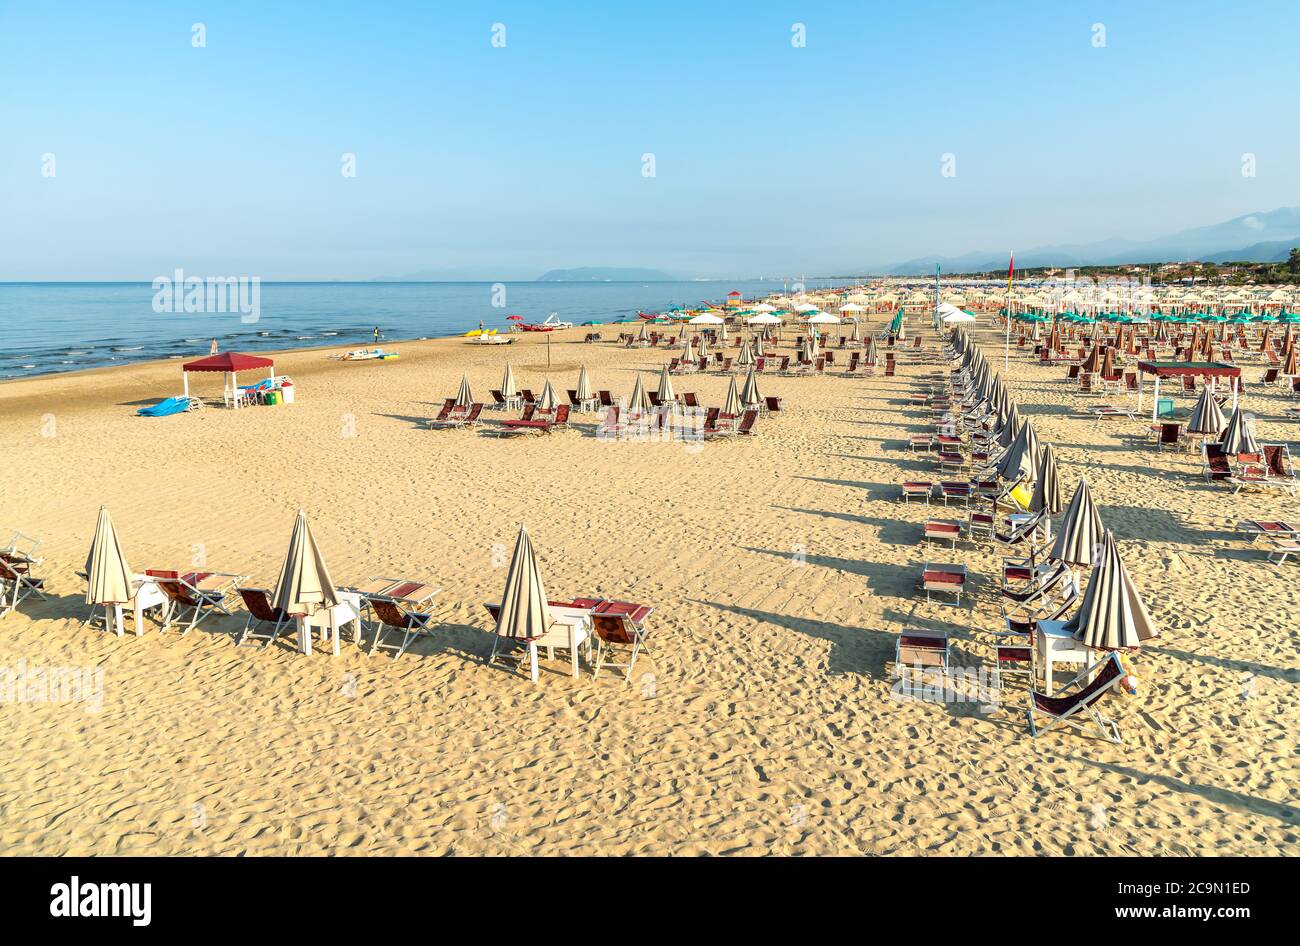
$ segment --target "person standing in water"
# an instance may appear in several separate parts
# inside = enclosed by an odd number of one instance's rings
[[[381,336],[380,327],[376,326],[373,331],[373,341],[377,344]]]

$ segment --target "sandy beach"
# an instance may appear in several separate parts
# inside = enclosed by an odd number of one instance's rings
[[[995,590],[1001,549],[962,543],[953,551],[925,548],[920,535],[927,507],[898,501],[901,481],[933,468],[906,443],[928,420],[905,402],[924,366],[903,361],[897,377],[841,378],[842,360],[823,377],[762,377],[762,393],[784,398],[784,416],[760,419],[756,437],[703,445],[608,442],[594,437],[597,414],[576,414],[572,430],[510,440],[425,426],[465,373],[482,401],[511,361],[520,387],[571,389],[584,362],[595,386],[627,396],[639,371],[651,389],[672,352],[582,342],[583,328],[487,347],[452,339],[397,343],[398,361],[338,363],[320,349],[277,354],[276,369],[297,385],[296,404],[139,419],[134,409],[181,390],[177,360],[0,384],[0,542],[17,530],[40,539],[50,600],[29,600],[0,622],[0,666],[102,668],[103,706],[3,704],[6,757],[0,768],[0,852],[8,854],[1074,854],[1135,855],[1296,854],[1300,822],[1295,783],[1300,596],[1293,562],[1278,568],[1234,532],[1239,519],[1296,517],[1296,501],[1276,493],[1239,493],[1202,481],[1198,456],[1152,450],[1139,423],[1075,417],[1083,402],[1058,368],[1013,351],[1004,381],[1057,457],[1067,498],[1083,474],[1162,635],[1133,659],[1139,695],[1106,698],[1126,741],[1119,747],[1067,731],[1030,739],[1021,682],[998,708],[898,700],[891,686],[895,635],[906,626],[949,629],[957,666],[985,664],[1000,619]],[[244,616],[205,621],[194,633],[116,637],[84,626],[82,567],[101,503],[108,506],[134,569],[205,567],[274,583],[297,508],[305,509],[335,580],[347,586],[383,574],[437,585],[436,633],[396,661],[343,644],[341,656],[233,646]],[[519,524],[529,527],[550,596],[594,595],[651,603],[650,645],[633,681],[568,677],[566,660],[543,661],[540,683],[484,660],[493,645],[484,602],[498,600]],[[967,563],[975,589],[961,607],[926,601],[915,585],[926,558]],[[1283,390],[1248,387],[1261,441],[1296,441]],[[721,404],[728,375],[673,378],[707,405]],[[975,336],[1001,371],[1001,337],[982,318]],[[219,396],[220,376],[192,379],[194,395]]]

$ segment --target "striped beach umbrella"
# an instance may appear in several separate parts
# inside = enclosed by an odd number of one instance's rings
[[[730,379],[728,391],[720,413],[738,416],[741,412],[741,406],[735,376],[733,375]]]
[[[558,398],[550,380],[547,378],[541,394],[536,403],[536,409],[543,411],[553,411],[556,407],[558,402]]]
[[[1031,422],[1027,418],[1021,425],[1015,438],[1004,454],[996,470],[997,476],[1009,481],[1032,481],[1036,476],[1040,460],[1038,440]]]
[[[753,364],[756,360],[750,342],[746,339],[742,344],[736,359],[736,364],[741,367],[747,367]]]
[[[534,549],[525,527],[521,525],[515,549],[510,563],[495,632],[498,637],[521,641],[530,641],[542,637],[551,625],[547,598]]]
[[[1054,451],[1051,445],[1047,443],[1042,449],[1029,508],[1031,512],[1043,512],[1048,517],[1059,515],[1064,505]]]
[[[1253,430],[1253,425],[1239,404],[1233,411],[1223,432],[1221,443],[1221,447],[1224,453],[1231,456],[1242,454],[1257,454],[1261,452]]]
[[[640,374],[638,374],[627,406],[629,410],[634,413],[646,413],[650,411],[651,406],[645,389]]]
[[[275,585],[273,605],[287,614],[302,616],[309,616],[320,610],[332,607],[339,603],[337,593],[304,511],[300,509],[296,517],[285,559]]]
[[[1081,478],[1061,523],[1060,530],[1049,552],[1049,558],[1076,566],[1091,566],[1095,559],[1096,549],[1102,539],[1104,530],[1091,496],[1091,491],[1086,479]]]
[[[740,399],[746,408],[757,408],[762,404],[763,400],[758,388],[755,373],[752,366],[747,374],[743,387],[740,394]]]
[[[1185,430],[1189,433],[1194,433],[1214,435],[1219,434],[1225,427],[1226,421],[1222,412],[1209,387],[1204,387],[1193,409]]]
[[[1015,402],[1010,402],[1009,407],[1000,410],[1001,426],[998,436],[998,442],[1000,446],[1009,448],[1018,435],[1021,423],[1018,407]]]
[[[576,393],[579,400],[587,400],[593,397],[592,389],[587,369],[584,363],[581,367],[577,385]]]
[[[675,394],[667,365],[663,365],[661,372],[657,394],[661,404],[665,404],[675,401]]]
[[[1139,648],[1143,642],[1158,636],[1158,629],[1120,558],[1113,534],[1108,529],[1102,538],[1100,559],[1092,574],[1080,609],[1064,628],[1087,647],[1104,651],[1131,650]]]
[[[459,389],[454,402],[454,406],[459,407],[467,407],[473,403],[473,399],[467,375],[463,375],[460,384]]]

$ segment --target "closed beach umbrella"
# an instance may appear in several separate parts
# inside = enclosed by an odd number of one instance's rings
[[[89,606],[123,604],[134,598],[134,582],[133,573],[124,556],[109,513],[106,506],[101,506],[91,547],[85,564],[88,580],[85,602]]]
[[[1094,551],[1102,539],[1104,530],[1098,513],[1093,502],[1087,480],[1081,478],[1062,521],[1060,531],[1049,553],[1049,558],[1077,566],[1090,566],[1094,560]]]
[[[1031,512],[1043,512],[1049,517],[1059,514],[1064,504],[1053,447],[1049,444],[1043,446],[1034,488],[1029,507]]]
[[[501,394],[506,398],[518,397],[518,391],[515,379],[511,365],[507,363],[504,370],[501,386]]]
[[[872,337],[867,340],[864,350],[864,355],[863,360],[869,364],[874,363],[876,357],[875,346],[875,339]]]
[[[534,549],[526,529],[521,525],[516,545],[509,569],[496,627],[496,636],[521,641],[531,641],[543,636],[551,624],[547,598]]]
[[[851,341],[857,343],[861,343],[861,335],[860,326],[857,320],[854,319],[851,332]]]
[[[459,407],[468,407],[473,401],[471,390],[467,375],[463,375],[460,384],[458,392],[454,402],[454,406]]]
[[[1139,648],[1142,642],[1158,636],[1158,630],[1120,558],[1114,536],[1107,530],[1103,538],[1099,562],[1092,575],[1080,609],[1064,628],[1087,647],[1104,651],[1131,650]]]
[[[741,367],[747,367],[755,363],[755,357],[750,342],[746,339],[741,347],[736,360],[737,365]]]
[[[274,606],[289,614],[297,616],[310,616],[318,610],[332,607],[338,603],[338,596],[326,565],[312,533],[304,511],[300,509],[295,520],[287,553],[274,589]]]
[[[754,345],[755,358],[765,357],[765,338],[763,334],[761,334],[756,337]]]
[[[1239,404],[1234,410],[1223,432],[1221,446],[1224,453],[1231,456],[1242,454],[1257,454],[1261,452],[1255,437],[1253,427]]]
[[[698,357],[702,359],[708,357],[708,348],[706,336],[701,335],[698,339]]]
[[[721,326],[719,332],[719,340],[722,345],[726,345],[729,341],[728,330],[727,326],[724,322]]]
[[[648,322],[642,321],[639,332],[637,336],[637,342],[648,342],[649,338],[647,328]]]
[[[741,402],[748,408],[754,408],[759,406],[763,400],[759,392],[754,369],[751,367],[747,374],[740,396]]]
[[[661,403],[665,404],[675,400],[675,394],[667,365],[664,365],[661,370],[661,374],[657,394]]]
[[[576,393],[579,400],[587,400],[593,397],[592,390],[586,366],[585,364],[581,366]]]
[[[1002,425],[998,435],[998,445],[1009,448],[1018,436],[1021,423],[1018,407],[1015,402],[1011,402],[1003,415]]]
[[[681,356],[681,361],[689,361],[693,359],[693,339],[686,335],[685,330],[683,330],[683,346]]]
[[[1015,439],[1006,451],[998,465],[996,472],[998,476],[1009,481],[1022,480],[1032,480],[1036,475],[1039,462],[1039,450],[1037,438],[1032,423],[1025,419]]]
[[[642,382],[641,376],[638,373],[631,396],[628,403],[628,408],[631,412],[638,413],[647,413],[651,408],[648,397]]]
[[[558,400],[554,389],[550,380],[547,379],[542,392],[537,401],[536,405],[536,409],[544,411],[551,411],[555,409]]]
[[[1188,433],[1195,433],[1213,435],[1219,434],[1225,427],[1226,421],[1221,410],[1208,387],[1204,387],[1193,409],[1186,428]]]
[[[720,413],[736,416],[740,414],[741,408],[739,395],[734,374],[730,380],[728,391]]]

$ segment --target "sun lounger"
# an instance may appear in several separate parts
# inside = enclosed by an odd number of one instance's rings
[[[1283,539],[1275,538],[1271,540],[1271,546],[1267,556],[1269,561],[1279,565],[1283,564],[1292,556],[1300,556],[1300,542],[1295,537]]]
[[[993,679],[994,689],[1002,690],[1002,675],[1007,674],[1024,674],[1031,682],[1034,678],[1034,648],[1032,643],[1021,643],[1015,642],[1007,643],[995,641],[993,645],[994,656],[993,669]]]
[[[280,609],[273,606],[271,602],[271,593],[268,589],[240,587],[238,591],[248,613],[248,620],[235,645],[242,646],[247,640],[265,640],[263,647],[268,647],[274,642],[282,630],[293,623],[293,617]],[[269,628],[269,633],[257,633],[261,628]]]
[[[956,542],[961,534],[961,525],[958,521],[944,520],[928,520],[923,526],[923,535],[926,541],[932,542],[936,541],[949,542],[951,547],[955,549]]]
[[[1239,530],[1251,536],[1252,541],[1257,541],[1262,535],[1275,539],[1293,539],[1300,538],[1300,521],[1245,520],[1238,525]]]
[[[782,413],[782,398],[775,396],[764,396],[764,409],[768,416]]]
[[[971,483],[963,481],[942,481],[940,485],[941,493],[946,507],[950,501],[955,502],[960,501],[964,507],[968,507],[972,492]]]
[[[923,499],[929,505],[934,483],[926,481],[909,481],[903,483],[901,497],[906,503],[914,499]]]
[[[1031,735],[1036,737],[1049,731],[1059,724],[1066,723],[1082,728],[1092,722],[1103,739],[1118,744],[1122,741],[1117,725],[1103,716],[1096,707],[1103,696],[1120,685],[1125,677],[1125,669],[1118,653],[1110,653],[1102,661],[1086,669],[1065,686],[1065,690],[1077,687],[1076,691],[1067,695],[1049,696],[1033,687],[1030,692],[1030,705],[1026,715]],[[1039,726],[1039,717],[1045,718],[1047,724]]]
[[[199,409],[203,406],[203,402],[198,398],[183,396],[176,396],[167,398],[152,406],[140,408],[136,412],[138,416],[153,417],[169,416]]]
[[[900,633],[896,640],[894,662],[896,674],[906,682],[908,669],[914,669],[921,673],[927,668],[936,668],[945,672],[950,668],[950,646],[947,633],[939,631],[908,629]]]
[[[960,604],[962,593],[967,580],[967,567],[961,563],[946,564],[927,563],[922,570],[921,585],[926,594],[927,601],[931,600],[934,593],[954,594],[956,603]]]

